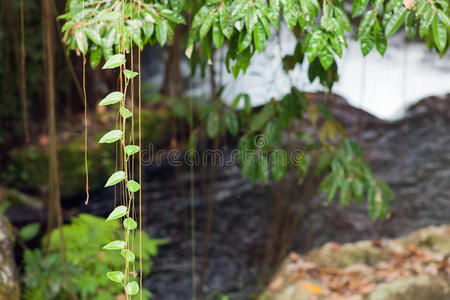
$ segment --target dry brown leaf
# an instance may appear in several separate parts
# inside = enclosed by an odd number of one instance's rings
[[[281,277],[277,277],[277,278],[273,280],[269,286],[269,290],[273,292],[275,292],[281,288],[283,284],[283,278]]]
[[[300,258],[299,254],[298,254],[294,252],[290,252],[289,257],[292,261],[298,261]]]

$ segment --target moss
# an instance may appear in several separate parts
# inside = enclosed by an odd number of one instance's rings
[[[0,175],[0,179],[4,182],[12,184],[20,189],[35,192],[44,192],[47,190],[48,176],[48,153],[44,150],[32,145],[22,150],[16,149],[11,150],[8,154],[9,160],[4,172]],[[70,141],[62,144],[58,145],[58,154],[61,189],[61,195],[64,197],[69,197],[84,193],[85,187],[84,142],[83,136],[78,136]],[[91,191],[101,189],[104,185],[107,178],[113,171],[115,167],[116,155],[116,144],[110,144],[99,145],[97,141],[102,137],[106,129],[102,128],[98,132],[90,133],[91,136],[88,142],[88,154],[89,186]],[[161,146],[162,140],[166,137],[171,118],[170,111],[163,109],[155,111],[151,110],[142,110],[142,118],[143,148],[148,148],[150,143],[157,146]],[[138,137],[138,129],[137,118],[135,118],[135,137]]]
[[[413,244],[424,250],[433,251],[438,252],[445,255],[450,255],[450,225],[443,225],[439,226],[431,226],[423,228],[414,232],[408,236],[404,238],[393,241],[398,245],[404,247],[409,244]]]
[[[450,282],[442,278],[436,276],[432,277],[425,275],[418,275],[420,276],[415,276],[399,278],[391,282],[383,283],[377,286],[371,293],[368,298],[368,300],[409,300],[413,299],[428,300],[446,300],[450,299]]]
[[[353,264],[362,264],[373,265],[385,258],[385,254],[380,249],[373,247],[370,241],[363,241],[355,243],[341,245],[343,246],[338,247],[333,243],[328,243],[308,255],[308,260],[309,260],[321,266],[335,268],[343,268]]]

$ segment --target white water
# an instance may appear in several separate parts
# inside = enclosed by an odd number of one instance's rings
[[[359,42],[349,41],[349,48],[344,51],[343,58],[338,60],[339,81],[333,88],[333,92],[341,95],[351,104],[356,107],[361,108],[380,118],[390,120],[396,119],[402,116],[408,106],[427,96],[438,96],[450,93],[450,53],[441,59],[435,51],[429,52],[424,43],[411,43],[403,40],[403,33],[388,40],[388,50],[382,58],[375,49],[364,59],[361,53]],[[222,96],[230,103],[238,93],[250,93],[253,105],[259,105],[267,102],[273,97],[278,98],[290,90],[291,84],[305,91],[321,91],[325,90],[317,82],[309,83],[307,76],[307,66],[305,62],[302,67],[298,66],[287,75],[282,69],[281,60],[284,55],[293,53],[296,42],[290,31],[284,29],[280,35],[280,43],[273,36],[263,53],[255,55],[245,75],[241,73],[236,80],[222,68],[221,74],[223,83],[227,85]],[[216,74],[220,73],[220,64],[216,63]]]

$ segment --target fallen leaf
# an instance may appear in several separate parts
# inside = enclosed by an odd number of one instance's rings
[[[300,288],[304,290],[308,291],[314,294],[321,294],[322,290],[321,287],[315,284],[308,282],[301,282],[300,284]]]

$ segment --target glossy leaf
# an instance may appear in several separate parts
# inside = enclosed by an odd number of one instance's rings
[[[392,35],[398,30],[405,19],[408,11],[403,5],[401,8],[394,10],[394,13],[387,23],[385,27],[385,33],[386,37],[388,37]]]
[[[122,138],[122,131],[120,130],[111,130],[102,137],[99,141],[99,143],[112,143]]]
[[[110,280],[115,282],[120,283],[122,282],[125,276],[121,271],[114,271],[106,273],[106,275]]]
[[[131,79],[137,76],[138,74],[139,73],[129,70],[126,69],[123,71],[125,76],[127,79]]]
[[[139,291],[139,286],[137,282],[133,281],[129,283],[128,283],[125,288],[126,293],[131,296],[137,294]]]
[[[140,188],[139,182],[138,184],[137,182],[133,180],[129,180],[127,183],[127,189],[131,192],[133,193],[138,191]]]
[[[122,107],[119,108],[119,111],[121,115],[124,119],[126,119],[132,116],[132,113],[127,108],[122,106]]]
[[[116,184],[120,182],[126,178],[126,175],[124,171],[118,171],[114,173],[110,176],[110,177],[105,185],[105,187],[108,187]]]
[[[107,250],[120,250],[125,248],[126,242],[122,240],[116,240],[114,241],[113,241],[104,246],[102,249]]]
[[[383,30],[380,23],[378,22],[376,22],[374,26],[374,30],[373,31],[375,44],[377,51],[382,55],[380,56],[384,56],[385,52],[387,48],[387,40]]]
[[[156,36],[157,40],[161,46],[164,46],[167,40],[168,30],[168,26],[169,26],[166,21],[163,20],[156,24]]]
[[[123,225],[125,229],[129,230],[133,230],[137,228],[137,223],[131,218],[130,217],[126,218],[123,222]]]
[[[109,69],[118,67],[124,64],[126,60],[124,55],[122,54],[118,54],[110,56],[102,68],[103,69]]]
[[[128,212],[127,207],[122,205],[115,208],[110,214],[106,220],[106,222],[113,220],[118,219],[126,215],[127,215]]]
[[[433,23],[432,27],[433,33],[433,38],[435,42],[436,46],[440,52],[443,52],[446,48],[447,44],[447,40],[448,34],[445,25],[440,22],[439,21],[437,17],[435,17]]]
[[[132,251],[125,249],[124,248],[121,252],[121,256],[125,258],[124,259],[128,262],[134,262],[135,260],[135,255]]]
[[[114,104],[123,100],[124,96],[125,95],[121,92],[115,91],[116,92],[112,92],[102,99],[98,105],[109,105]]]
[[[139,146],[135,145],[128,145],[125,147],[125,151],[126,155],[130,156],[140,151]]]

